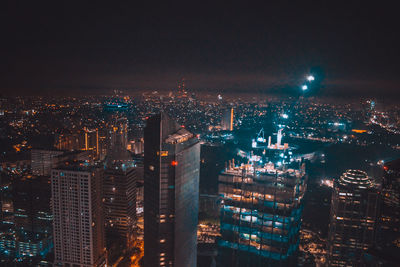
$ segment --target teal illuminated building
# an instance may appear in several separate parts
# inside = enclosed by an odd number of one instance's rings
[[[219,256],[219,262],[227,266],[295,266],[299,242],[299,235],[303,205],[303,197],[306,190],[306,175],[304,169],[304,164],[298,169],[275,168],[272,163],[260,166],[256,164],[249,164],[236,166],[232,163],[219,175],[219,193],[222,200],[220,222],[221,220],[221,237],[218,242]]]

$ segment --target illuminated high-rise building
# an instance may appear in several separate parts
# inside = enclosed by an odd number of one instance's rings
[[[103,195],[106,229],[107,243],[112,243],[115,241],[123,243],[127,246],[131,245],[134,235],[134,231],[136,223],[136,191],[137,175],[135,163],[127,150],[126,143],[126,120],[119,120],[118,126],[114,126],[112,132],[110,149],[106,161],[106,165],[104,177]]]
[[[364,253],[373,245],[378,206],[378,195],[375,187],[371,179],[365,172],[358,170],[348,170],[335,181],[332,197],[328,241],[328,256],[329,266],[357,266],[361,263]]]
[[[222,130],[233,131],[234,112],[234,111],[233,107],[228,109],[225,109],[222,114],[221,125]]]
[[[218,243],[219,249],[219,262],[225,266],[295,266],[296,262],[299,243],[299,233],[301,225],[301,218],[303,207],[303,197],[306,190],[306,176],[303,163],[299,169],[275,168],[272,163],[264,165],[249,164],[238,166],[231,163],[219,176],[219,193],[222,200],[220,223],[221,221],[221,237]]]
[[[126,118],[122,117],[120,118],[114,118],[114,120],[111,127],[110,134],[110,145],[109,149],[112,151],[116,151],[118,149],[123,149],[124,151],[127,149],[128,141],[128,123]]]
[[[101,196],[103,176],[103,172],[102,168],[95,166],[87,166],[83,163],[75,163],[58,167],[52,170],[51,184],[52,192],[53,229],[54,247],[55,257],[54,262],[55,266],[79,266],[83,267],[96,266],[105,266],[104,223],[102,201]]]
[[[198,139],[195,135],[179,125],[165,114],[161,113],[148,119],[144,135],[145,140],[144,165],[144,267],[167,266],[183,267],[196,266],[197,252],[197,236],[199,189],[200,147]]]
[[[104,131],[104,129],[97,129],[99,128],[91,129],[86,127],[81,130],[75,131],[67,131],[56,136],[55,142],[54,146],[59,150],[72,151],[79,151],[79,150],[92,152],[92,156],[98,159],[104,159],[106,153],[107,145],[106,147],[107,135],[107,131]]]

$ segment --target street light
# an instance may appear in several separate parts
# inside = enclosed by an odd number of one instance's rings
[[[307,90],[308,88],[308,86],[306,85],[302,85],[302,87],[301,87],[303,91]]]
[[[314,81],[315,79],[316,78],[312,75],[308,75],[310,76],[307,76],[307,80],[310,81]]]

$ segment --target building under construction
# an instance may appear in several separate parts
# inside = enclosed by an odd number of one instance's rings
[[[275,168],[274,164],[257,165],[257,162],[235,166],[234,162],[230,162],[226,169],[219,175],[219,193],[222,199],[221,212],[221,238],[218,243],[219,249],[219,261],[228,266],[295,266],[299,241],[299,232],[301,224],[301,217],[303,206],[303,197],[306,190],[306,176],[304,163],[298,169]]]

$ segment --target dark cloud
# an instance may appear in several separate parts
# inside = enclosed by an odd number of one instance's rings
[[[385,93],[395,96],[400,80],[398,73],[400,56],[398,52],[399,43],[395,8],[381,4],[369,6],[362,2],[354,2],[341,5],[335,2],[325,2],[313,3],[306,1],[288,4],[263,4],[259,6],[242,1],[241,5],[198,2],[194,4],[161,4],[152,3],[147,6],[140,6],[132,3],[118,4],[111,2],[107,5],[76,2],[57,2],[45,3],[41,1],[29,2],[9,1],[9,7],[2,9],[3,38],[1,43],[2,59],[0,65],[0,87],[3,92],[37,93],[43,90],[49,90],[58,93],[69,88],[85,88],[89,92],[95,93],[97,88],[110,88],[114,87],[168,89],[175,85],[178,79],[185,77],[192,88],[199,89],[250,90],[276,91],[285,87],[293,88],[298,86],[305,74],[317,66],[325,89],[320,93],[347,92],[352,95]]]

